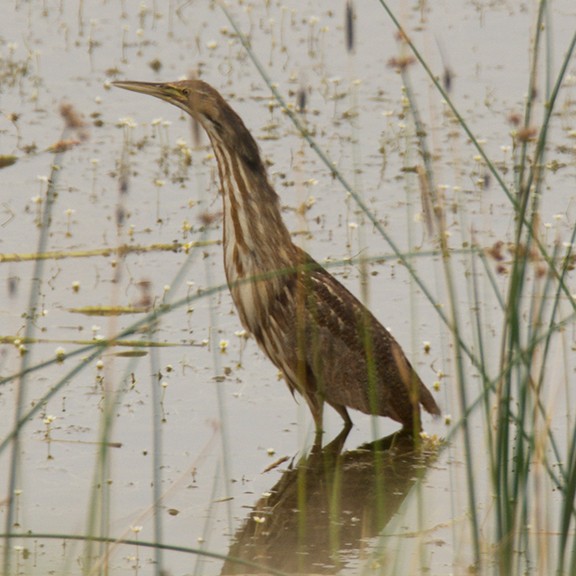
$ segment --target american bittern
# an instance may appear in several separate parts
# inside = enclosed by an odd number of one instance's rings
[[[294,244],[281,216],[278,196],[270,183],[257,144],[241,119],[214,88],[201,80],[187,80],[170,83],[114,82],[115,86],[162,99],[184,110],[202,126],[209,136],[217,162],[224,207],[224,256],[225,272],[232,297],[243,325],[255,338],[261,348],[281,371],[292,393],[299,392],[306,400],[314,418],[317,434],[322,431],[323,406],[325,401],[339,413],[349,430],[352,423],[347,411],[348,407],[373,415],[387,416],[402,424],[406,432],[415,433],[421,430],[420,403],[430,414],[439,415],[440,410],[431,394],[417,375],[397,342],[360,301],[303,250]]]

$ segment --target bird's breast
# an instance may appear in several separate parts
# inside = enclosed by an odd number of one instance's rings
[[[236,243],[225,243],[225,271],[232,298],[237,309],[243,326],[253,334],[257,332],[258,328],[266,314],[269,304],[266,292],[265,281],[256,279],[261,273],[256,264],[254,257],[239,248]]]

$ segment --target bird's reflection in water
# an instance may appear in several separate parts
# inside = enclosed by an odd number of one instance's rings
[[[354,450],[341,453],[345,435],[337,438],[323,449],[316,449],[285,471],[275,486],[257,502],[249,517],[236,534],[229,551],[229,557],[222,569],[222,574],[261,573],[267,568],[289,573],[334,574],[345,566],[345,557],[357,556],[357,552],[367,544],[365,540],[378,535],[394,515],[416,481],[423,476],[436,457],[438,448],[417,445],[407,436],[388,437]],[[259,564],[259,569],[238,563],[237,559]]]

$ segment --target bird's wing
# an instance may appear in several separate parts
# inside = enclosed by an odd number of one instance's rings
[[[310,258],[308,273],[303,275],[298,285],[305,295],[305,315],[306,339],[300,342],[300,350],[305,345],[305,353],[309,369],[314,378],[316,387],[330,404],[348,406],[367,413],[388,416],[403,423],[411,422],[419,402],[431,414],[441,413],[435,401],[414,370],[397,342],[360,301],[322,267]]]

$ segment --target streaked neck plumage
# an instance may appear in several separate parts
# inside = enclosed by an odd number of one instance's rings
[[[258,308],[269,306],[272,301],[270,291],[280,291],[285,280],[281,272],[294,267],[299,263],[298,250],[292,242],[289,232],[281,218],[279,198],[270,183],[256,143],[242,121],[230,107],[225,103],[227,119],[226,130],[220,130],[220,124],[200,119],[210,138],[217,161],[224,208],[224,260],[226,274],[233,298],[238,309],[244,326],[252,332],[257,328]],[[252,277],[277,272],[281,271],[277,277],[268,278],[266,282],[241,282]]]

